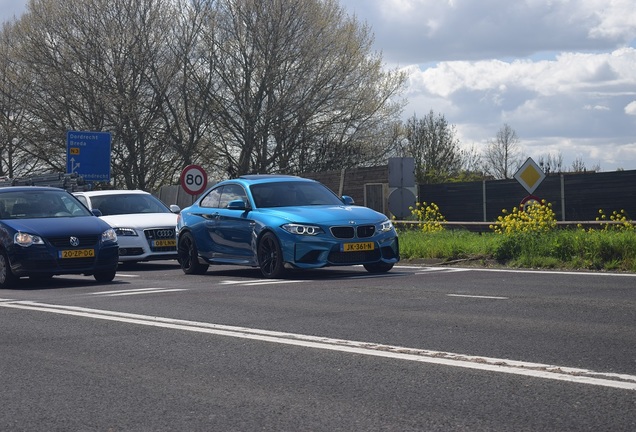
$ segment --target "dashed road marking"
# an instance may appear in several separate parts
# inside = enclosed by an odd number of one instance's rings
[[[97,296],[111,297],[114,296],[126,296],[144,294],[151,294],[173,292],[182,291],[186,291],[186,289],[170,288],[139,288],[141,289],[123,290],[111,291],[107,291],[95,292],[88,295]]]
[[[283,280],[273,279],[275,280],[269,279],[261,279],[257,280],[244,280],[240,281],[230,280],[224,280],[219,283],[221,285],[238,285],[247,286],[270,285],[281,284],[298,283],[307,282],[302,280]]]
[[[509,299],[509,297],[491,296],[479,295],[475,295],[455,294],[447,294],[447,296],[452,297],[462,297],[471,298],[486,299],[505,300]]]

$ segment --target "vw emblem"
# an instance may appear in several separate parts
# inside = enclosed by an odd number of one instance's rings
[[[70,245],[75,247],[79,246],[80,242],[78,238],[74,236],[71,236],[69,240]]]

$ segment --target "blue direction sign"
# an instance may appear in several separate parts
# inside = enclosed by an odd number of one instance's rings
[[[76,173],[88,182],[110,182],[111,142],[111,132],[69,131],[67,131],[67,173],[71,174]]]

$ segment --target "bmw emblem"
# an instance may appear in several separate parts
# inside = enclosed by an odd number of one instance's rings
[[[79,246],[80,242],[78,238],[74,236],[71,236],[69,240],[70,245],[75,247]]]

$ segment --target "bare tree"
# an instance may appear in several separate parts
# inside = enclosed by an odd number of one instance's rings
[[[405,78],[402,74],[383,71],[380,57],[371,55],[371,36],[367,27],[348,17],[334,0],[221,0],[216,3],[215,17],[210,26],[208,63],[218,85],[211,94],[216,117],[215,121],[229,175],[273,171],[293,173],[317,170],[326,165],[332,168],[363,163],[383,152],[384,148],[373,136],[381,124],[389,123],[397,116],[400,107],[388,101],[400,90]]]
[[[598,164],[588,168],[582,158],[579,155],[572,163],[570,172],[575,173],[596,172],[600,171],[600,165]]]
[[[414,158],[416,166],[416,181],[423,183],[437,183],[446,181],[460,173],[463,164],[462,155],[454,126],[450,125],[442,114],[437,115],[431,110],[424,118],[418,119],[415,115],[409,119],[404,126],[405,146],[403,154]]]
[[[30,73],[26,78],[34,82],[25,101],[28,112],[29,125],[27,129],[39,157],[49,166],[62,171],[66,166],[65,138],[67,130],[110,131],[113,137],[111,171],[116,186],[151,190],[174,179],[182,165],[177,163],[170,146],[165,146],[165,123],[162,118],[159,102],[161,98],[152,82],[157,69],[170,70],[172,64],[166,49],[172,25],[168,0],[141,0],[133,2],[125,0],[33,0],[18,24],[21,45],[17,59]]]
[[[29,81],[20,78],[26,73],[20,65],[14,61],[14,52],[17,40],[15,33],[15,23],[4,23],[0,37],[0,176],[16,177],[30,174],[32,170],[42,168],[39,158],[33,156],[33,152],[29,152],[29,145],[25,135],[21,133],[25,122],[25,110],[23,104]]]
[[[563,156],[561,152],[556,153],[558,154],[551,154],[543,155],[538,158],[538,163],[541,168],[546,175],[555,174],[560,174],[563,170]]]
[[[508,179],[512,177],[521,164],[520,142],[515,131],[508,124],[504,124],[498,132],[495,139],[489,142],[484,155],[484,168],[487,173],[496,179]]]
[[[27,154],[36,166],[64,172],[66,165],[66,134],[67,130],[106,131],[113,133],[111,175],[117,187],[153,190],[166,183],[174,183],[184,165],[197,162],[216,174],[235,175],[250,172],[282,172],[293,173],[381,163],[395,151],[394,125],[403,104],[395,100],[407,77],[398,71],[385,72],[380,54],[371,52],[372,38],[369,28],[348,16],[334,0],[30,0],[27,11],[16,24],[7,58],[2,109],[11,101],[13,113],[6,112],[3,127],[7,166],[15,165],[8,159]],[[20,89],[20,94],[7,92],[12,89]]]

